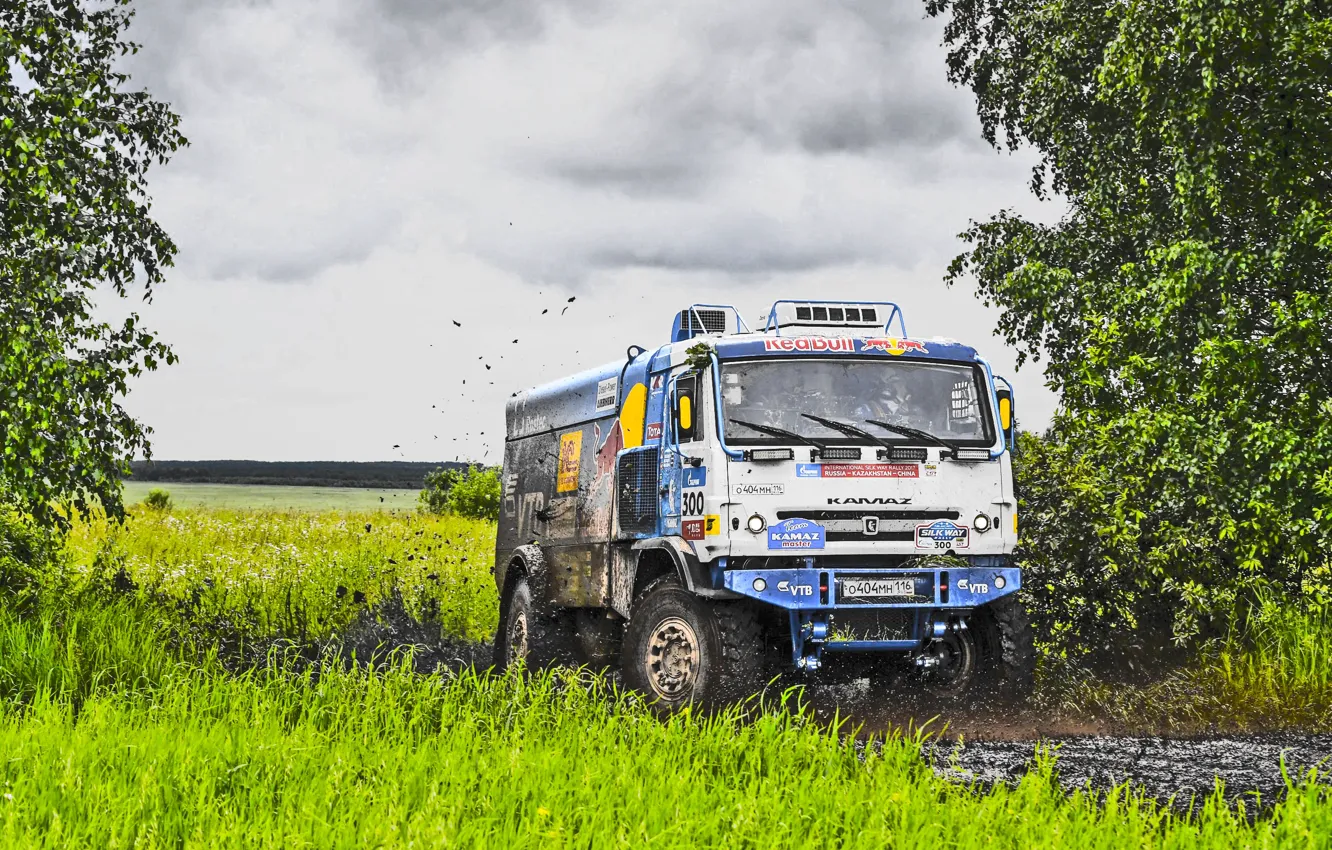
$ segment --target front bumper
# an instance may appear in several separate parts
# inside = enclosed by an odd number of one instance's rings
[[[791,611],[890,608],[975,608],[1015,592],[1021,585],[1021,570],[1011,567],[924,568],[811,567],[725,570],[722,575],[725,589]],[[881,590],[883,586],[873,587],[879,580],[911,579],[911,593],[850,595],[850,591]]]

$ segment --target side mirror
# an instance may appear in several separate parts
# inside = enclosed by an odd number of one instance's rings
[[[1011,388],[996,389],[998,405],[998,417],[1005,440],[1011,450],[1014,444],[1014,428],[1013,395]]]
[[[696,375],[685,375],[677,380],[673,407],[677,442],[682,443],[691,442],[698,439],[695,403],[698,379]]]

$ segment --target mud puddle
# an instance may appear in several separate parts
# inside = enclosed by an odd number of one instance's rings
[[[1105,791],[1127,782],[1163,802],[1170,800],[1176,808],[1186,809],[1211,795],[1217,780],[1223,781],[1227,799],[1256,796],[1259,809],[1278,803],[1287,790],[1287,775],[1298,784],[1313,767],[1323,773],[1332,761],[1332,735],[1282,734],[1183,739],[1095,736],[1043,740],[1039,745],[1057,756],[1057,778],[1064,790],[1087,789]],[[924,754],[939,775],[959,781],[978,781],[984,784],[1016,782],[1031,767],[1038,743],[1011,741],[941,741],[925,746]]]
[[[960,701],[931,700],[901,687],[870,689],[867,683],[809,688],[807,703],[821,719],[841,718],[863,738],[895,730],[923,730],[930,739],[921,752],[942,778],[983,784],[1014,783],[1034,767],[1037,748],[1056,756],[1055,776],[1064,790],[1090,789],[1101,793],[1126,783],[1182,811],[1198,805],[1212,793],[1218,780],[1223,783],[1227,800],[1246,799],[1252,811],[1268,809],[1286,795],[1288,778],[1299,784],[1313,767],[1325,784],[1332,766],[1332,734],[1275,733],[1178,735],[1128,734],[1104,720],[1055,714],[1026,705],[1006,705],[986,697]]]

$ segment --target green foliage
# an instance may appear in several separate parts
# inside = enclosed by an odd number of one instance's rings
[[[141,327],[136,314],[114,325],[96,317],[92,296],[97,288],[123,296],[141,285],[147,298],[174,256],[175,246],[152,218],[144,181],[151,163],[162,163],[186,141],[177,130],[178,118],[165,105],[127,87],[129,77],[115,69],[121,56],[138,48],[123,37],[130,18],[129,0],[45,0],[0,3],[0,436],[0,485],[40,521],[62,523],[65,515],[51,503],[65,500],[82,509],[100,500],[114,515],[122,511],[118,481],[132,455],[148,452],[148,432],[118,404],[132,377],[176,359],[169,349]]]
[[[426,474],[424,484],[424,489],[420,492],[419,501],[420,510],[440,516],[449,510],[449,494],[454,485],[462,478],[463,474],[461,470],[449,468],[438,468]]]
[[[464,471],[440,468],[426,475],[426,488],[421,491],[418,502],[422,511],[437,515],[449,513],[472,519],[498,521],[502,494],[502,471],[498,468],[481,468],[471,465]]]
[[[502,471],[498,468],[477,469],[473,466],[461,477],[449,491],[448,506],[450,511],[460,516],[478,520],[498,521],[502,492]]]
[[[711,365],[715,350],[712,344],[706,340],[702,340],[689,347],[686,351],[686,363],[695,370],[701,372]]]
[[[61,541],[54,533],[35,524],[31,519],[0,504],[0,607],[24,603],[44,586],[56,585],[61,579],[59,554]]]
[[[161,512],[170,510],[172,505],[171,496],[167,490],[160,488],[152,488],[143,499],[143,503],[147,509]]]
[[[1292,596],[1327,581],[1332,540],[1332,176],[1332,7],[1309,0],[1226,3],[1027,0],[928,0],[929,13],[946,16],[951,78],[975,91],[985,135],[992,143],[1032,147],[1041,157],[1031,183],[1037,195],[1061,197],[1068,209],[1059,223],[1047,226],[1004,212],[964,233],[970,247],[951,267],[950,280],[975,276],[983,299],[1001,309],[1000,330],[1026,357],[1046,357],[1046,380],[1062,397],[1047,461],[1070,479],[1057,485],[1084,526],[1059,532],[1052,518],[1043,557],[1074,563],[1080,575],[1104,574],[1115,594],[1108,607],[1166,608],[1182,641],[1233,610],[1249,589],[1267,586]]]

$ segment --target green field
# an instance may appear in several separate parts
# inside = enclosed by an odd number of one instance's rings
[[[174,504],[184,507],[367,511],[415,508],[419,490],[291,486],[281,485],[255,485],[130,481],[123,483],[124,500],[127,505],[141,502],[151,489],[160,488],[169,492]]]
[[[490,572],[494,524],[411,513],[178,509],[160,514],[138,507],[123,527],[95,520],[77,524],[50,562],[0,554],[0,843],[17,847],[410,847],[929,847],[1326,847],[1332,839],[1332,803],[1326,787],[1292,776],[1289,797],[1261,817],[1215,794],[1190,818],[1122,788],[1106,797],[1060,791],[1051,758],[1012,786],[969,786],[939,779],[919,755],[918,742],[893,733],[872,740],[780,705],[751,718],[684,714],[662,721],[638,701],[583,671],[533,677],[416,672],[408,655],[375,670],[332,656],[339,635],[394,599],[442,639],[477,640],[494,631],[497,600]]]

